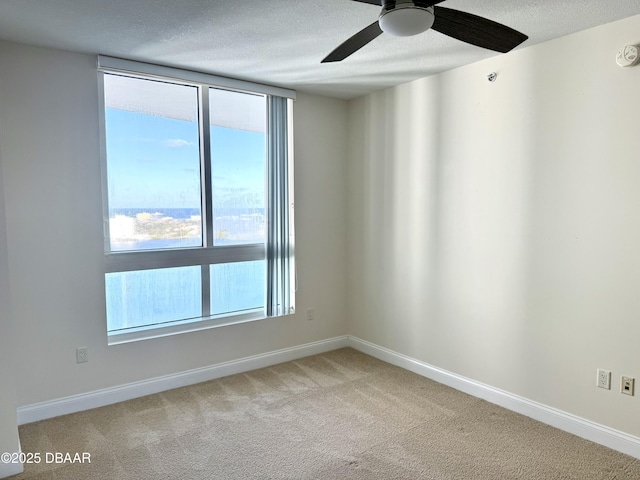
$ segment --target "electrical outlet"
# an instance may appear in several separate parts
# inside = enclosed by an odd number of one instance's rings
[[[307,311],[307,321],[311,321],[314,320],[315,316],[315,309],[311,308],[308,308]]]
[[[597,372],[597,386],[600,388],[606,389],[610,390],[611,372],[603,369],[598,369]]]
[[[76,349],[76,363],[84,363],[88,362],[88,348],[86,347],[80,347]]]
[[[621,393],[632,396],[634,395],[634,389],[635,379],[632,377],[622,376],[621,379]]]

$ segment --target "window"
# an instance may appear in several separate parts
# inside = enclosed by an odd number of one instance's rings
[[[291,100],[281,96],[247,89],[243,81],[240,89],[201,81],[207,75],[185,72],[182,81],[171,75],[148,75],[120,67],[140,64],[99,56],[103,114],[103,188],[105,228],[105,281],[107,328],[110,344],[287,314],[294,312],[293,271],[293,240],[291,128]]]

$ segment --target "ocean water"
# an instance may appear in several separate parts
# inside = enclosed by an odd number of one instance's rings
[[[264,307],[266,294],[266,279],[265,260],[209,265],[210,287],[208,292],[202,292],[201,266],[193,266],[140,271],[110,273],[105,276],[107,304],[108,331],[119,331],[140,326],[166,324],[181,320],[201,317],[203,295],[209,294],[211,309],[208,315],[218,315],[251,310]]]

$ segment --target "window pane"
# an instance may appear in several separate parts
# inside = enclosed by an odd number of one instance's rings
[[[210,265],[211,287],[211,315],[217,315],[259,308],[264,308],[266,292],[265,260]]]
[[[217,89],[210,89],[211,150],[214,230],[214,245],[227,245],[265,243],[265,210],[266,100],[264,96],[241,93]]]
[[[202,246],[200,167],[197,87],[105,74],[105,111],[110,240],[111,251],[155,249]]]
[[[108,332],[149,325],[156,325],[185,319],[201,317],[202,313],[201,266],[138,271],[110,273],[105,275],[106,289]]]

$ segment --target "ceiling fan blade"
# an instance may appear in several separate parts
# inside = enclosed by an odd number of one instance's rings
[[[527,40],[529,37],[511,28],[485,18],[468,13],[443,7],[434,6],[435,21],[432,29],[461,41],[477,46],[504,53],[508,52]]]
[[[361,3],[365,3],[380,6],[382,6],[382,4],[381,0],[353,0]]]
[[[330,53],[327,57],[323,59],[321,63],[336,62],[340,61],[352,54],[382,34],[378,21],[376,21],[344,42]]]

